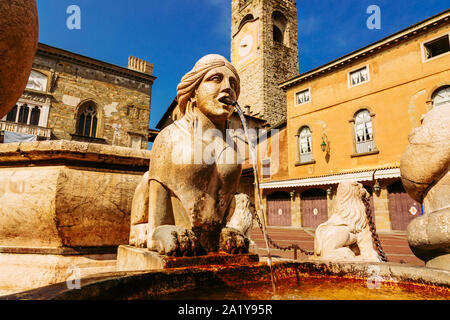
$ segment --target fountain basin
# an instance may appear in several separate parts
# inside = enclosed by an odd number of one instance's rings
[[[34,289],[66,280],[71,266],[76,265],[81,267],[83,275],[114,271],[117,252],[117,246],[128,243],[132,196],[142,176],[148,170],[150,151],[104,145],[62,140],[0,144],[0,292],[5,291],[9,293]]]
[[[341,263],[302,261],[283,261],[274,263],[273,267],[277,281],[277,294],[273,295],[270,282],[270,269],[265,263],[224,266],[216,265],[201,267],[180,268],[147,272],[124,272],[108,273],[81,279],[81,290],[68,290],[66,282],[2,298],[8,300],[24,299],[53,300],[95,300],[99,299],[116,300],[158,299],[185,300],[268,300],[272,299],[291,300],[350,300],[359,299],[368,300],[372,299],[377,300],[393,299],[398,300],[446,300],[450,298],[450,271],[420,267],[414,267],[389,263]]]

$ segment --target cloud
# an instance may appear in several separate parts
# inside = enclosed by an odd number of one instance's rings
[[[226,37],[228,41],[231,25],[231,12],[230,1],[224,0],[204,0],[207,5],[215,7],[215,12],[219,12],[219,15],[214,19],[216,23],[212,26],[211,31],[218,35]]]
[[[309,35],[313,34],[317,31],[318,31],[320,26],[319,22],[317,18],[313,16],[310,16],[304,19],[300,19],[299,23],[300,25],[300,30],[303,36],[304,35]]]

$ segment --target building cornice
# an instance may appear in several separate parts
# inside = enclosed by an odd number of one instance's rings
[[[433,28],[449,23],[450,9],[448,9],[434,16],[382,39],[365,47],[352,52],[344,56],[334,60],[326,64],[309,71],[284,82],[279,85],[281,89],[285,90],[295,85],[332,72],[340,68],[383,51],[419,35]]]
[[[53,47],[39,42],[36,55],[46,56],[51,58],[55,58],[60,60],[78,64],[79,65],[87,67],[132,79],[142,82],[152,84],[157,78],[155,76],[116,65],[85,56],[65,50],[58,48]]]

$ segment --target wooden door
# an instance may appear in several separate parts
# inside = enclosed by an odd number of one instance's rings
[[[321,224],[328,220],[328,216],[327,193],[320,189],[311,189],[306,191],[301,194],[301,201],[302,223],[302,227],[317,228]]]
[[[291,217],[291,202],[289,193],[283,192],[278,192],[268,196],[267,201],[267,205],[268,225],[273,226],[292,226]]]
[[[398,181],[389,186],[388,187],[388,192],[389,210],[392,228],[392,230],[405,230],[411,221],[418,216],[422,215],[422,209],[421,204],[412,199],[405,191],[404,187],[400,181]]]

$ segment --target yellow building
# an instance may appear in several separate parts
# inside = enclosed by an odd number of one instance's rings
[[[276,170],[268,169],[273,159],[260,159],[263,163],[262,171],[267,171],[262,179],[261,187],[269,225],[288,225],[314,228],[328,219],[331,213],[338,183],[344,180],[356,180],[364,184],[372,195],[372,205],[378,230],[404,230],[411,219],[421,214],[421,205],[415,202],[405,193],[400,180],[400,159],[408,144],[408,134],[420,125],[421,119],[430,109],[450,102],[450,47],[449,43],[450,27],[450,9],[426,20],[313,70],[300,75],[279,85],[287,92],[287,125],[279,134],[287,143],[280,144],[280,154],[287,162],[277,166]]]

